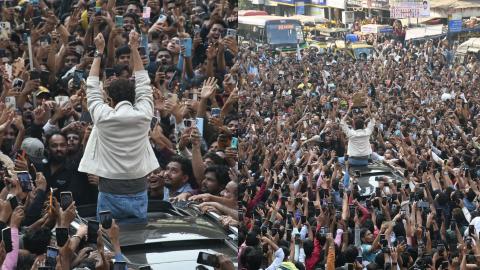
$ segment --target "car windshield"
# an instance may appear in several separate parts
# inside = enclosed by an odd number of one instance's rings
[[[266,27],[267,40],[268,44],[296,44],[298,39],[300,44],[304,42],[303,32],[300,25],[296,25],[292,23],[288,23],[286,24],[268,24]]]
[[[355,49],[354,50],[354,54],[356,59],[365,59],[370,58],[373,52],[373,49],[371,48],[357,48]]]

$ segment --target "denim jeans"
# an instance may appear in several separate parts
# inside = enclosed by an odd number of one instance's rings
[[[368,160],[366,159],[357,159],[350,157],[349,157],[348,161],[350,166],[367,166],[368,164]],[[345,165],[345,162],[344,157],[340,157],[339,156],[338,161],[341,165]]]
[[[139,193],[134,194],[120,195],[103,192],[99,192],[98,196],[97,211],[97,219],[99,222],[99,213],[102,211],[111,211],[113,217],[118,224],[144,224],[148,223],[147,219],[148,199],[147,190]]]

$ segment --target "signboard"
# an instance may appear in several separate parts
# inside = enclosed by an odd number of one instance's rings
[[[419,27],[415,28],[411,28],[406,30],[405,40],[408,40],[422,38],[433,36],[435,36],[442,35],[443,31],[443,25],[433,25],[431,26]]]
[[[327,2],[326,4],[326,0],[306,0],[302,2],[306,3],[304,4],[309,4],[322,6],[326,6]],[[297,3],[298,5],[298,2]]]
[[[430,7],[429,0],[391,0],[390,3],[390,17],[399,19],[406,18],[430,17]]]
[[[345,24],[350,24],[354,23],[354,12],[352,11],[342,11],[342,22]]]
[[[345,11],[345,1],[343,0],[327,0],[326,3],[327,6],[340,9],[344,9]]]
[[[304,2],[297,2],[295,5],[296,10],[296,14],[299,15],[304,15],[305,13],[305,7]]]
[[[456,20],[450,20],[448,23],[448,31],[451,32],[461,32],[462,30],[462,20],[454,19]]]

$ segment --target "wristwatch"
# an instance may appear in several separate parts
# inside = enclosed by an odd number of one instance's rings
[[[98,50],[95,50],[94,56],[95,58],[100,57],[100,58],[103,57],[103,52],[99,52]]]

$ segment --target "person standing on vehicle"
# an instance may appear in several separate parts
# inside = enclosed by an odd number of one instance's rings
[[[134,71],[135,85],[128,80],[120,78],[110,83],[105,92],[110,103],[104,102],[104,96],[100,88],[100,82],[99,78],[101,61],[105,47],[105,40],[101,33],[97,35],[94,41],[96,48],[95,56],[87,82],[87,103],[94,125],[86,147],[85,153],[80,164],[79,171],[99,176],[99,191],[97,209],[97,219],[99,212],[109,210],[118,223],[146,223],[148,202],[147,187],[147,175],[160,166],[149,141],[150,122],[153,116],[153,96],[148,73],[144,69],[138,49],[139,45],[139,34],[132,30],[129,35],[129,44]]]
[[[349,165],[354,166],[367,166],[372,150],[370,142],[370,137],[373,131],[375,124],[375,119],[370,110],[370,102],[367,108],[367,113],[371,118],[366,128],[365,127],[365,121],[363,117],[357,116],[353,121],[353,129],[349,128],[346,121],[352,109],[352,104],[350,104],[349,108],[345,116],[341,119],[340,126],[342,130],[346,135],[348,139],[348,143],[347,154],[349,158]],[[343,165],[345,162],[345,157],[340,157],[338,162]]]

